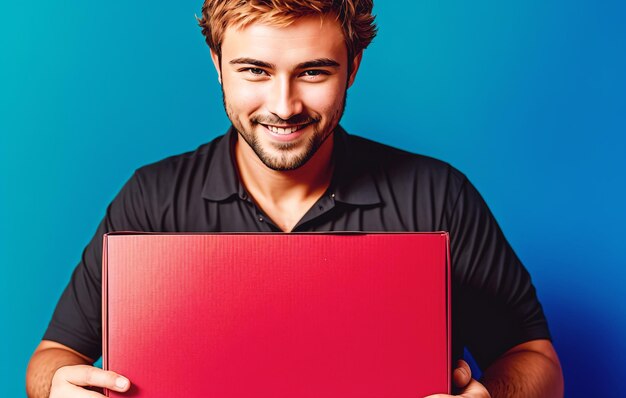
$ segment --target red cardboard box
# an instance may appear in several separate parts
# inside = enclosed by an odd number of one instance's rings
[[[103,367],[120,373],[131,379],[132,389],[126,394],[107,391],[109,397],[322,398],[385,398],[420,397],[435,393],[448,393],[450,388],[450,299],[448,234],[444,233],[343,234],[168,234],[117,233],[105,235],[103,257]]]

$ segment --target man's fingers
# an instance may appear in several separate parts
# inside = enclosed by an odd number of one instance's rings
[[[490,395],[486,388],[480,383],[474,379],[471,379],[470,383],[466,387],[462,392],[461,397],[484,398],[490,398]]]
[[[471,394],[467,396],[474,396],[470,395],[476,392],[476,388],[473,384],[475,383],[482,388],[481,384],[472,379],[471,374],[471,370],[469,366],[466,361],[462,360],[457,360],[456,367],[453,371],[452,377],[453,379],[453,383],[457,390],[461,391],[462,395],[461,396],[465,397],[465,393]],[[445,394],[434,394],[436,395],[431,395],[425,398],[449,398],[454,396]],[[455,394],[454,397],[458,397]]]
[[[127,391],[130,387],[130,383],[128,379],[112,371],[107,371],[94,367],[86,365],[76,365],[59,368],[54,376],[77,386],[88,386],[101,387],[121,392]]]
[[[453,379],[454,385],[460,389],[465,388],[469,384],[472,379],[471,374],[471,370],[469,366],[466,361],[462,360],[458,360],[456,366],[455,370],[453,372]]]
[[[75,397],[86,398],[104,398],[105,396],[95,391],[91,391],[75,385],[68,384],[65,388],[61,394],[63,398]],[[53,397],[51,393],[51,398]]]
[[[437,394],[426,397],[424,398],[485,398],[489,398],[491,397],[489,393],[483,385],[474,379],[471,379],[467,385],[459,395]]]

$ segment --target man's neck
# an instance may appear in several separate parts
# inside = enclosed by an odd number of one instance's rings
[[[239,136],[235,146],[235,157],[241,180],[248,193],[260,208],[284,231],[291,231],[296,224],[308,210],[326,191],[331,181],[333,168],[332,156],[333,148],[333,136],[330,136],[316,152],[313,157],[302,166],[294,170],[286,171],[278,171],[271,169],[264,164],[245,141]]]

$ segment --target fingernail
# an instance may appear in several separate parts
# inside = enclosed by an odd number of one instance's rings
[[[116,386],[119,388],[126,388],[129,382],[126,378],[120,377],[118,377],[115,382]]]

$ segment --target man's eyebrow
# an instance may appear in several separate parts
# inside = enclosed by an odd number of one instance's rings
[[[251,58],[244,57],[242,58],[237,58],[230,61],[229,60],[229,64],[233,65],[240,64],[246,64],[253,65],[270,69],[274,69],[275,66],[272,64],[264,61],[258,60]]]
[[[339,67],[340,65],[338,62],[332,59],[326,58],[319,58],[321,59],[317,59],[309,61],[304,62],[297,65],[297,69],[304,69],[318,67]]]
[[[296,66],[296,69],[303,69],[319,67],[339,67],[340,65],[337,61],[327,58],[320,58],[301,63]],[[270,69],[274,69],[275,65],[267,62],[251,58],[245,57],[241,58],[236,58],[230,61],[229,60],[229,64],[234,65],[242,64],[253,65],[258,67],[262,67]]]

